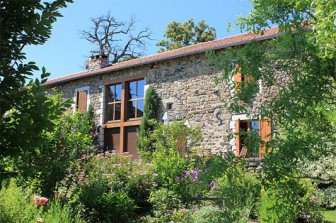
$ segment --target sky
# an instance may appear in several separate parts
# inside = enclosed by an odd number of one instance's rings
[[[28,61],[35,61],[38,67],[46,67],[47,71],[51,73],[50,79],[56,78],[85,70],[84,64],[91,54],[91,51],[96,50],[95,46],[90,43],[86,40],[81,38],[80,31],[89,29],[92,25],[90,19],[105,15],[109,12],[115,18],[119,21],[127,21],[134,15],[138,21],[136,26],[139,30],[146,27],[151,28],[153,41],[149,41],[145,51],[146,56],[156,54],[159,48],[155,44],[164,38],[163,36],[168,24],[174,21],[183,23],[192,18],[196,24],[203,19],[207,24],[216,29],[217,39],[222,38],[240,33],[240,29],[232,28],[228,33],[228,25],[235,22],[236,18],[240,16],[247,16],[252,7],[251,3],[247,0],[74,0],[74,3],[68,4],[67,8],[61,9],[60,12],[63,16],[56,21],[53,26],[51,38],[43,45],[26,47],[25,50]],[[40,77],[40,72],[35,72],[35,77]]]

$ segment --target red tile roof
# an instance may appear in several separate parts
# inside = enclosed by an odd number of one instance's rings
[[[70,81],[87,77],[106,73],[138,66],[144,65],[166,60],[172,59],[204,52],[211,50],[221,49],[233,46],[242,45],[251,42],[252,40],[259,41],[276,37],[280,35],[278,27],[275,27],[265,30],[264,35],[259,35],[250,33],[246,33],[224,38],[222,39],[192,45],[162,53],[157,54],[119,63],[114,64],[100,69],[89,71],[84,71],[49,80],[44,84],[49,86]]]

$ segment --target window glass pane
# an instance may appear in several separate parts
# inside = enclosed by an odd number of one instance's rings
[[[107,88],[106,97],[106,103],[113,102],[114,100],[115,95],[114,97],[115,92],[114,94],[115,90],[114,92],[114,86],[110,86]]]
[[[252,131],[258,131],[259,129],[259,122],[257,121],[252,121],[251,123],[251,127]]]
[[[114,104],[107,104],[106,107],[106,114],[105,112],[106,118],[105,116],[106,120],[107,121],[113,120]]]
[[[138,93],[137,91],[138,98],[144,98],[144,89],[145,81],[143,80],[139,80],[138,83]]]
[[[129,82],[129,99],[133,99],[136,98],[136,81],[132,81],[134,82]]]
[[[115,84],[115,97],[117,101],[121,101],[121,97],[122,93],[121,94],[122,90],[122,85],[121,84],[117,84],[116,86]]]
[[[127,104],[127,114],[128,112],[127,117],[130,118],[135,118],[135,113],[136,101],[128,101]]]
[[[115,106],[115,119],[113,120],[120,120],[121,116],[121,103],[116,103]]]
[[[143,109],[144,100],[138,100],[137,109],[138,109],[137,112],[137,117],[142,117],[143,115],[144,110]]]
[[[251,130],[252,130],[250,134],[251,135],[250,140],[250,144],[251,156],[258,156],[259,154],[259,144],[260,146],[259,137],[259,122],[257,121],[251,121]]]

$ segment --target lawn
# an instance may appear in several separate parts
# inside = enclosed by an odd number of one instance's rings
[[[323,213],[324,219],[323,219],[325,223],[336,223],[336,210],[324,210]]]

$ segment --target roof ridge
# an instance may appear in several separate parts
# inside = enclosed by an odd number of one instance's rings
[[[88,76],[101,74],[109,71],[113,71],[142,65],[175,58],[203,52],[210,49],[218,49],[236,45],[245,44],[249,41],[257,38],[266,37],[263,39],[272,38],[275,34],[279,34],[279,31],[277,30],[278,26],[274,26],[265,30],[263,35],[256,33],[247,32],[234,35],[210,41],[194,44],[176,49],[160,53],[150,55],[135,59],[117,63],[112,64],[102,68],[95,70],[86,70],[66,75],[49,80],[47,82],[45,85],[51,85],[76,79],[83,78]],[[267,35],[266,32],[270,32]]]

